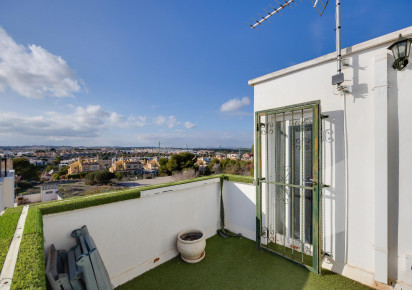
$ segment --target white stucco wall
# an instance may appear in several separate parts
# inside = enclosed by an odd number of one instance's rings
[[[57,188],[55,189],[47,189],[41,190],[41,201],[44,202],[53,200],[57,200],[58,198],[57,194],[58,190]]]
[[[225,220],[225,227],[231,231],[237,233],[241,233],[244,237],[256,241],[256,186],[249,184],[237,183],[224,181],[223,193]]]
[[[41,197],[41,193],[36,193],[34,194],[30,194],[24,195],[24,198],[28,200],[31,203],[35,203],[40,202],[42,201]]]
[[[74,230],[86,224],[93,239],[94,239],[114,285],[117,286],[174,257],[178,254],[176,248],[177,234],[187,228],[198,228],[203,230],[208,238],[214,235],[219,227],[220,214],[220,191],[219,178],[182,185],[143,192],[141,198],[73,211],[44,216],[45,250],[53,243],[57,249],[68,249],[74,245],[76,241],[69,235]]]
[[[7,177],[1,177],[0,180],[4,184],[2,185],[3,189],[3,197],[4,207],[6,208],[13,207],[14,205],[14,170],[9,170],[7,174]]]
[[[3,187],[3,183],[0,179],[0,213],[4,211],[5,207],[4,206],[4,200]]]
[[[388,161],[387,176],[389,185],[387,190],[389,214],[389,279],[412,285],[412,270],[406,273],[405,258],[407,254],[412,254],[412,228],[410,224],[412,217],[412,196],[409,184],[412,156],[409,152],[412,139],[412,122],[410,118],[410,109],[412,105],[412,66],[399,73],[392,68],[393,58],[387,47],[395,41],[400,31],[384,37],[343,50],[343,56],[349,65],[342,69],[345,76],[344,85],[348,86],[349,92],[346,96],[339,95],[331,84],[331,76],[336,73],[336,63],[333,59],[334,55],[329,55],[250,81],[254,88],[254,101],[255,111],[267,110],[317,100],[321,100],[321,113],[329,116],[323,123],[324,173],[323,182],[331,187],[323,189],[324,245],[324,251],[331,253],[331,257],[323,266],[368,284],[373,282],[375,270],[375,229],[375,217],[380,214],[375,212],[375,195],[377,191],[375,187],[375,146],[381,137],[375,134],[376,127],[374,90],[377,74],[375,64],[379,57],[386,57],[388,65],[382,73],[388,74],[388,116],[381,116],[388,119],[388,132],[382,132],[382,137],[388,134]],[[347,145],[348,174],[346,183],[345,152],[345,141]],[[405,36],[411,37],[412,28],[408,28],[400,32]],[[346,114],[347,126],[347,140],[344,135],[344,118]],[[347,218],[348,230],[344,230]]]

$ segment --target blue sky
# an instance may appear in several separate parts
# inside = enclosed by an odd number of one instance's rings
[[[249,147],[253,144],[253,89],[247,85],[247,80],[335,51],[334,16],[334,0],[321,18],[308,0],[297,1],[299,6],[285,9],[282,15],[275,15],[269,23],[253,32],[245,22],[251,22],[272,5],[276,5],[276,1],[191,1],[185,0],[57,1],[15,1],[3,0],[0,5],[0,145],[67,145],[154,146],[160,141],[164,146]],[[344,48],[412,25],[410,15],[412,4],[410,0],[388,1],[376,0],[348,1],[342,0],[342,44]]]

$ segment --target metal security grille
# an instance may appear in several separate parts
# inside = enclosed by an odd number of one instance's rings
[[[320,148],[320,125],[319,102],[313,102],[256,113],[257,179],[257,240],[258,246],[269,251],[287,258],[306,267],[315,273],[320,273],[321,248],[320,225],[320,172],[319,168]]]

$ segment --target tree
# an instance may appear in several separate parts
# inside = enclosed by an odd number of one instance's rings
[[[53,162],[53,164],[57,166],[58,165],[60,165],[58,164],[62,161],[62,157],[56,157]]]
[[[36,181],[40,180],[40,172],[39,168],[34,165],[30,164],[29,160],[25,158],[15,158],[17,159],[13,159],[13,167],[15,171],[16,175],[20,175],[22,180],[31,180]]]
[[[164,175],[169,175],[172,173],[168,170],[167,166],[167,162],[168,164],[169,159],[164,157],[165,158],[160,158],[159,161],[159,175],[163,176]]]
[[[178,154],[172,155],[167,164],[167,169],[171,172],[178,171],[182,171],[183,169],[190,168],[194,168],[197,160],[197,158],[193,153],[187,152],[183,152]]]
[[[57,180],[61,178],[62,176],[66,176],[68,173],[69,166],[65,166],[61,168],[56,174],[58,175],[58,179]],[[54,173],[53,176],[54,178]]]
[[[182,170],[184,171],[178,172],[173,176],[176,181],[191,179],[195,178],[199,176],[199,172],[195,171],[195,169],[191,168],[186,169]]]
[[[30,182],[24,181],[18,181],[17,183],[17,187],[23,190],[25,190],[29,188],[33,188],[33,186]]]
[[[117,172],[115,173],[115,177],[118,181],[119,180],[123,179],[124,175],[122,172]]]
[[[210,175],[211,175],[212,172],[211,169],[207,166],[205,167],[201,170],[200,174],[205,176]]]
[[[48,172],[52,170],[57,171],[58,171],[58,166],[54,165],[47,165],[45,169],[46,172]]]
[[[101,185],[108,184],[111,180],[111,179],[115,178],[115,174],[109,171],[95,171],[89,173],[85,176],[86,184],[91,185]]]

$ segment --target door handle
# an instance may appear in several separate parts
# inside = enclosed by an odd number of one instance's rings
[[[313,187],[313,186],[317,185],[317,183],[313,178],[307,177],[306,181],[305,182],[306,185],[309,185]]]

